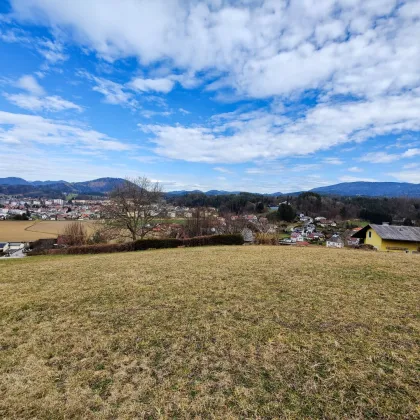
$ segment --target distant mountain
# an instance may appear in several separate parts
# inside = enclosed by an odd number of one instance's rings
[[[31,183],[21,178],[15,177],[8,177],[6,178],[0,178],[0,185],[31,185]]]
[[[108,193],[125,182],[125,180],[120,178],[112,178],[106,177],[108,178],[101,178],[85,182],[81,182],[71,183],[72,187],[76,189],[77,192],[86,194],[94,192]]]
[[[63,180],[55,181],[46,180],[48,181],[36,181],[30,182],[31,185],[38,186],[52,185],[57,184],[70,184]]]
[[[32,196],[37,195],[70,193],[81,194],[89,194],[93,195],[101,193],[101,194],[110,192],[118,186],[122,184],[126,180],[119,178],[101,178],[84,182],[69,182],[61,180],[59,181],[35,181],[33,182],[27,181],[21,178],[0,178],[0,193],[7,194],[27,194]]]
[[[420,184],[389,182],[351,182],[347,183],[341,183],[329,186],[315,188],[310,191],[322,194],[350,196],[366,196],[377,197],[381,196],[388,197],[399,197],[403,196],[412,197],[420,197]]]
[[[27,194],[31,196],[50,194],[48,195],[67,193],[93,195],[99,195],[108,193],[126,181],[121,178],[113,178],[107,177],[83,182],[51,181],[35,181],[31,182],[17,177],[9,177],[7,178],[0,178],[0,193],[5,194]],[[420,197],[420,184],[389,182],[352,182],[348,183],[342,183],[313,189],[310,191],[326,195],[388,197],[398,197],[402,196],[411,197]],[[209,196],[232,194],[238,194],[242,193],[238,191],[210,190],[205,192],[198,190],[187,191],[187,190],[166,192],[165,196],[169,198],[193,193],[198,194],[205,194]],[[285,194],[278,192],[267,194],[261,194],[267,196],[298,195],[302,192],[297,192]]]

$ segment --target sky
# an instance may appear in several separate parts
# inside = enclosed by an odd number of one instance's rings
[[[420,182],[420,0],[88,0],[0,0],[0,177],[17,176],[30,180],[55,180],[82,181],[103,177],[128,177],[145,176],[162,183],[165,190],[212,189],[269,193],[299,191],[342,182],[367,181]]]

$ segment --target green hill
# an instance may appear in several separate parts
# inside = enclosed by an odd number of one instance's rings
[[[250,246],[177,249],[113,255],[34,257],[18,260],[0,260],[0,418],[298,418],[418,418],[420,349],[420,257],[349,250]]]

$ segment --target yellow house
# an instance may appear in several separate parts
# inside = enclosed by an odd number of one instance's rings
[[[387,224],[378,225],[374,224],[370,224],[351,236],[363,239],[364,243],[374,246],[378,251],[415,253],[420,252],[420,228],[416,227],[402,226],[395,226]]]

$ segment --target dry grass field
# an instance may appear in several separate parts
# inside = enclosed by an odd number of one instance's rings
[[[64,231],[64,229],[68,224],[75,223],[74,221],[17,221],[7,220],[5,221],[0,221],[0,242],[15,241],[34,241],[38,239],[55,238]],[[82,222],[89,232],[91,232],[93,222],[86,221]]]
[[[420,260],[418,256],[316,248],[246,246],[177,249],[106,255],[37,257],[0,261],[0,418],[15,419],[44,418],[53,419],[76,418],[90,419],[141,418],[367,418],[412,419],[420,417]]]

